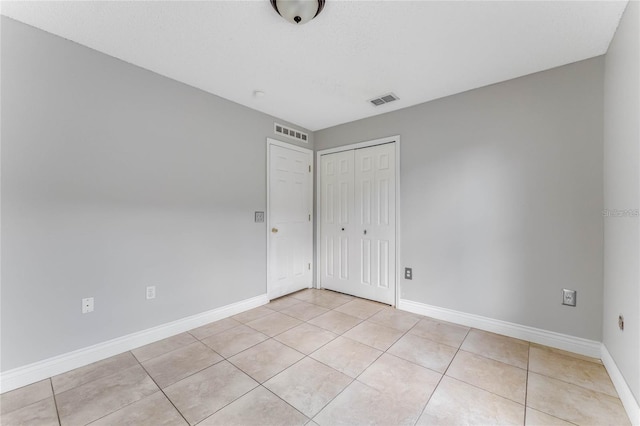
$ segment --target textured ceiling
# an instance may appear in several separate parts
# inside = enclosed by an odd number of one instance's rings
[[[268,0],[252,1],[8,2],[2,2],[2,14],[155,72],[255,109],[284,119],[314,131],[596,56],[606,53],[627,1],[328,1],[322,14],[306,25],[296,26],[285,21],[272,10]],[[401,100],[375,108],[367,100],[389,92],[397,94]],[[266,92],[263,97],[254,97],[254,90]]]

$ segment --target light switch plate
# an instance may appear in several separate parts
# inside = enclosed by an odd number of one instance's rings
[[[563,296],[563,300],[562,304],[564,305],[571,306],[576,306],[576,300],[577,292],[574,290],[564,289],[562,290]]]
[[[264,212],[260,211],[256,211],[255,214],[255,222],[258,223],[263,223],[264,221]]]

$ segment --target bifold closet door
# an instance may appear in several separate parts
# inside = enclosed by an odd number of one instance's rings
[[[389,304],[395,304],[396,268],[395,201],[395,144],[386,144],[366,148],[325,155],[321,159],[321,182],[322,186],[321,203],[321,285],[326,288]]]

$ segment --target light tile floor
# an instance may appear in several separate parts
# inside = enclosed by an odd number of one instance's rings
[[[251,425],[353,425],[372,424],[389,425],[476,424],[563,425],[630,424],[610,379],[600,361],[522,341],[399,311],[387,306],[324,290],[305,290],[274,301],[270,304],[1,395],[1,425]]]

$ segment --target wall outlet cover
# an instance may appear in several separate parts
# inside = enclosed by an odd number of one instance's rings
[[[263,223],[264,221],[264,212],[260,211],[256,211],[255,214],[255,222],[258,223]]]
[[[151,299],[155,299],[156,295],[156,286],[147,286],[146,289],[146,298],[147,300]]]
[[[405,270],[404,278],[408,280],[412,280],[412,268],[410,268],[406,267]]]

